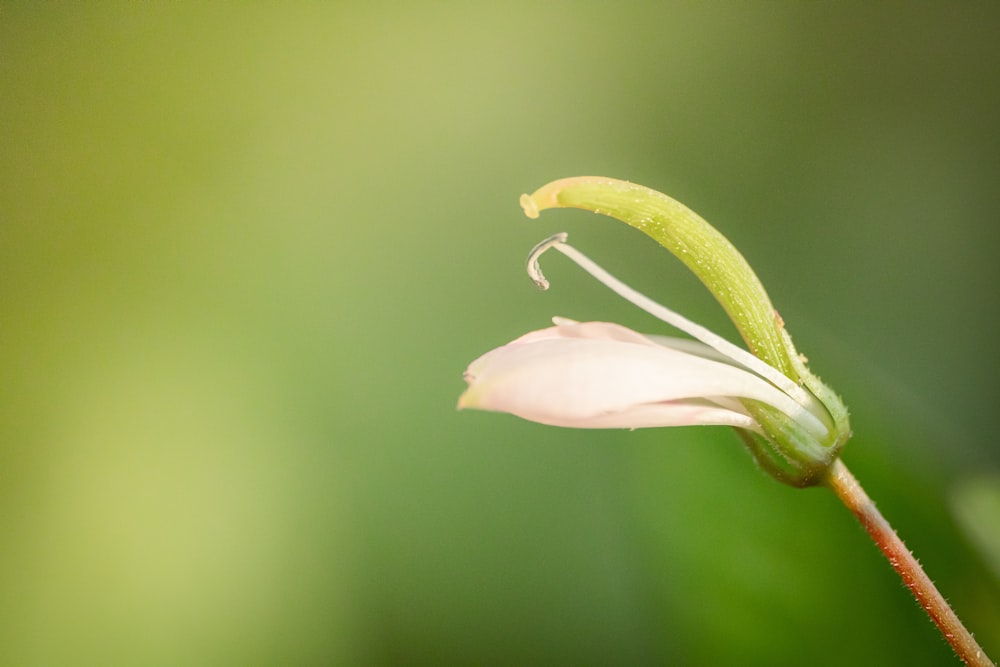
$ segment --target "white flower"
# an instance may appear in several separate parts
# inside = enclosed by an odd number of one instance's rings
[[[582,428],[633,428],[696,425],[727,425],[763,434],[762,428],[743,401],[756,401],[776,409],[820,443],[830,433],[826,413],[811,394],[762,360],[625,286],[566,243],[566,234],[557,235],[539,244],[529,257],[529,274],[543,289],[548,285],[537,266],[538,256],[548,248],[558,249],[620,295],[698,340],[644,335],[617,324],[554,319],[555,326],[527,334],[480,357],[469,366],[464,376],[469,386],[459,400],[459,407],[505,412],[543,424]]]

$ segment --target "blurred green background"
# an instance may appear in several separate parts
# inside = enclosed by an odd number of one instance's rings
[[[731,338],[732,328],[706,292],[669,255],[635,230],[580,211],[554,211],[528,222],[517,197],[555,178],[592,173],[634,180],[679,198],[727,234],[754,265],[812,367],[846,398],[856,434],[844,457],[994,658],[1000,656],[1000,456],[997,442],[1000,182],[1000,6],[942,3],[512,3],[153,5],[4,3],[0,15],[0,665],[506,665],[940,665],[958,662],[854,520],[827,491],[784,488],[756,470],[734,434],[724,429],[571,432],[454,408],[468,361],[555,316],[611,320],[654,333],[662,327],[555,256],[545,265],[554,289],[536,292],[522,270],[530,245],[558,230],[631,285]]]

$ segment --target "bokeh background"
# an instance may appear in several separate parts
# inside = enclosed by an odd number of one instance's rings
[[[545,266],[554,289],[538,293],[522,271],[533,243],[557,230],[633,286],[731,338],[733,329],[701,286],[652,241],[623,225],[578,211],[554,211],[528,222],[517,197],[557,177],[595,173],[641,182],[686,202],[729,236],[754,265],[812,367],[847,399],[856,435],[844,457],[993,657],[1000,655],[1000,454],[997,443],[1000,180],[1000,7],[989,4],[515,2],[293,3],[234,6],[5,3],[0,9],[0,663],[7,665],[472,665],[940,665],[958,662],[860,528],[828,492],[784,488],[756,470],[734,434],[724,429],[576,432],[523,423],[509,416],[455,411],[464,366],[479,354],[559,315],[661,331],[661,326],[553,255]]]

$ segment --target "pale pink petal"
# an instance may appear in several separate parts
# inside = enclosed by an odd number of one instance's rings
[[[673,349],[619,325],[593,322],[564,324],[528,334],[475,360],[465,373],[469,385],[458,406],[506,412],[540,423],[588,428],[621,427],[631,428],[699,424],[725,424],[750,428],[754,425],[746,413],[711,403],[711,397],[754,398],[791,414],[804,409],[763,379],[741,368]]]
[[[528,333],[511,342],[509,345],[534,342],[551,339],[583,338],[593,340],[613,340],[630,343],[650,345],[658,345],[651,338],[618,324],[605,322],[578,322],[562,318],[554,318],[556,326]]]
[[[631,429],[656,427],[703,425],[730,426],[759,431],[759,427],[753,418],[746,414],[719,407],[681,401],[673,402],[636,405],[626,411],[600,414],[584,419],[578,419],[571,422],[540,422],[548,425],[581,428],[626,428]]]

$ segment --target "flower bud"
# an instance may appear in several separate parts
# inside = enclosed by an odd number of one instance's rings
[[[633,428],[686,425],[725,425],[734,427],[762,468],[780,481],[797,487],[820,483],[850,435],[847,412],[839,397],[806,368],[755,273],[731,243],[694,212],[661,193],[622,181],[594,176],[558,180],[520,199],[526,215],[535,219],[546,208],[575,207],[609,215],[644,231],[681,259],[702,281],[726,310],[749,348],[749,352],[633,290],[567,243],[567,234],[555,234],[537,245],[528,256],[528,274],[542,290],[549,286],[539,267],[539,257],[550,248],[558,250],[616,293],[696,340],[646,336],[612,323],[581,323],[555,317],[555,327],[529,333],[473,361],[464,374],[469,387],[459,400],[459,407],[507,412],[538,423],[579,428]]]

